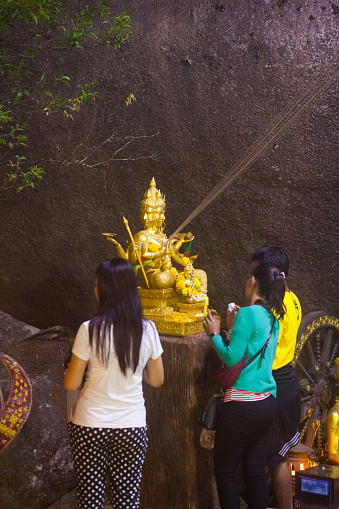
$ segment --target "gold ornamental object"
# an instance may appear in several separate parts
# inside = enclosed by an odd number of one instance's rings
[[[330,460],[332,464],[339,466],[339,398],[336,396],[336,400],[328,415],[327,420],[327,441],[328,455]]]

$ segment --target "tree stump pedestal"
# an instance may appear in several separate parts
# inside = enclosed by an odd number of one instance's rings
[[[202,416],[208,400],[218,388],[213,379],[217,364],[217,356],[208,337],[204,333],[181,338],[168,336],[160,336],[164,351],[163,358],[165,373],[165,381],[161,389],[155,389],[145,384],[144,391],[149,429],[149,446],[144,466],[141,488],[141,509],[213,509],[218,505],[213,472],[213,451],[203,449],[199,443],[201,428],[198,421]]]

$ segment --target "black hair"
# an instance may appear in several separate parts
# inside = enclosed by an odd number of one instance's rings
[[[113,343],[121,371],[125,375],[129,367],[135,372],[139,362],[140,349],[143,332],[143,313],[134,270],[129,261],[121,258],[115,258],[101,262],[96,271],[96,282],[99,305],[99,313],[89,321],[89,341],[92,348],[96,347],[96,355],[107,366],[110,353],[110,348],[113,328]]]
[[[260,305],[269,310],[274,310],[278,317],[279,318],[283,318],[285,311],[285,307],[283,302],[285,291],[285,279],[283,275],[276,266],[271,263],[261,263],[256,266],[252,272],[252,274],[258,283],[259,292],[264,299],[265,300],[259,299],[254,303]]]
[[[274,264],[280,271],[284,272],[286,279],[289,271],[289,260],[287,255],[285,251],[280,247],[273,245],[269,245],[260,248],[251,252],[251,261],[253,262],[257,261],[259,263],[268,262]]]

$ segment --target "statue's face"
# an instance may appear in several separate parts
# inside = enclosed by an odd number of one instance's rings
[[[184,273],[187,279],[192,279],[194,276],[194,271],[193,267],[189,264],[184,267]]]
[[[146,229],[152,227],[159,228],[164,224],[165,218],[164,209],[160,208],[148,207],[148,208],[141,211],[141,219]]]

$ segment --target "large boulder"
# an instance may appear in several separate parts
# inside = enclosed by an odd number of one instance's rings
[[[35,334],[12,346],[6,353],[21,365],[29,377],[33,391],[33,400],[30,415],[22,429],[14,439],[0,454],[0,507],[8,509],[44,509],[75,487],[75,481],[67,428],[66,405],[66,393],[63,387],[64,365],[69,356],[73,341],[73,335],[70,329],[59,327],[54,327]],[[6,382],[9,386],[6,370],[0,370],[0,387],[7,392]],[[4,393],[4,401],[8,399],[8,394]]]
[[[0,311],[0,352],[6,353],[9,348],[13,345],[34,334],[40,331],[40,329],[27,324],[14,318],[8,314]]]

